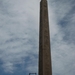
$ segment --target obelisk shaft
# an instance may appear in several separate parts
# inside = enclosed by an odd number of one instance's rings
[[[47,0],[41,0],[40,5],[40,28],[39,37],[40,35],[39,40],[39,75],[52,75],[52,71],[51,62],[51,57],[50,44],[49,30],[49,24],[48,17],[48,13]]]

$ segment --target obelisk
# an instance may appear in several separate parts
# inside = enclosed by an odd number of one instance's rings
[[[51,58],[51,54],[50,41],[49,29],[49,25],[48,12],[47,0],[41,0],[40,5],[40,25],[39,38],[39,75],[52,75],[52,71]]]

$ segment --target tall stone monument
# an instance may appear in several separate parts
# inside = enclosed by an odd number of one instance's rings
[[[49,29],[49,24],[48,15],[48,11],[47,0],[41,0],[40,5],[40,28],[39,37],[40,35],[39,40],[39,75],[52,75],[52,69],[51,65],[52,67],[51,62],[51,53],[50,49],[51,51],[50,46],[50,42]]]

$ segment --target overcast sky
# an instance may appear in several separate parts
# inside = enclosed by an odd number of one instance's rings
[[[40,4],[40,0],[0,0],[0,75],[28,75],[29,73],[33,73],[38,72],[38,60],[39,42],[39,22]],[[53,75],[75,75],[75,0],[48,0],[49,23],[50,31],[51,48],[52,58],[52,69]]]

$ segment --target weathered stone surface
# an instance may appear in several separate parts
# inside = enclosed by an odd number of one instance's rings
[[[50,41],[49,28],[48,14],[47,0],[41,0],[40,5],[40,25],[39,38],[39,75],[52,75],[52,71],[51,62],[51,56],[50,45]]]

